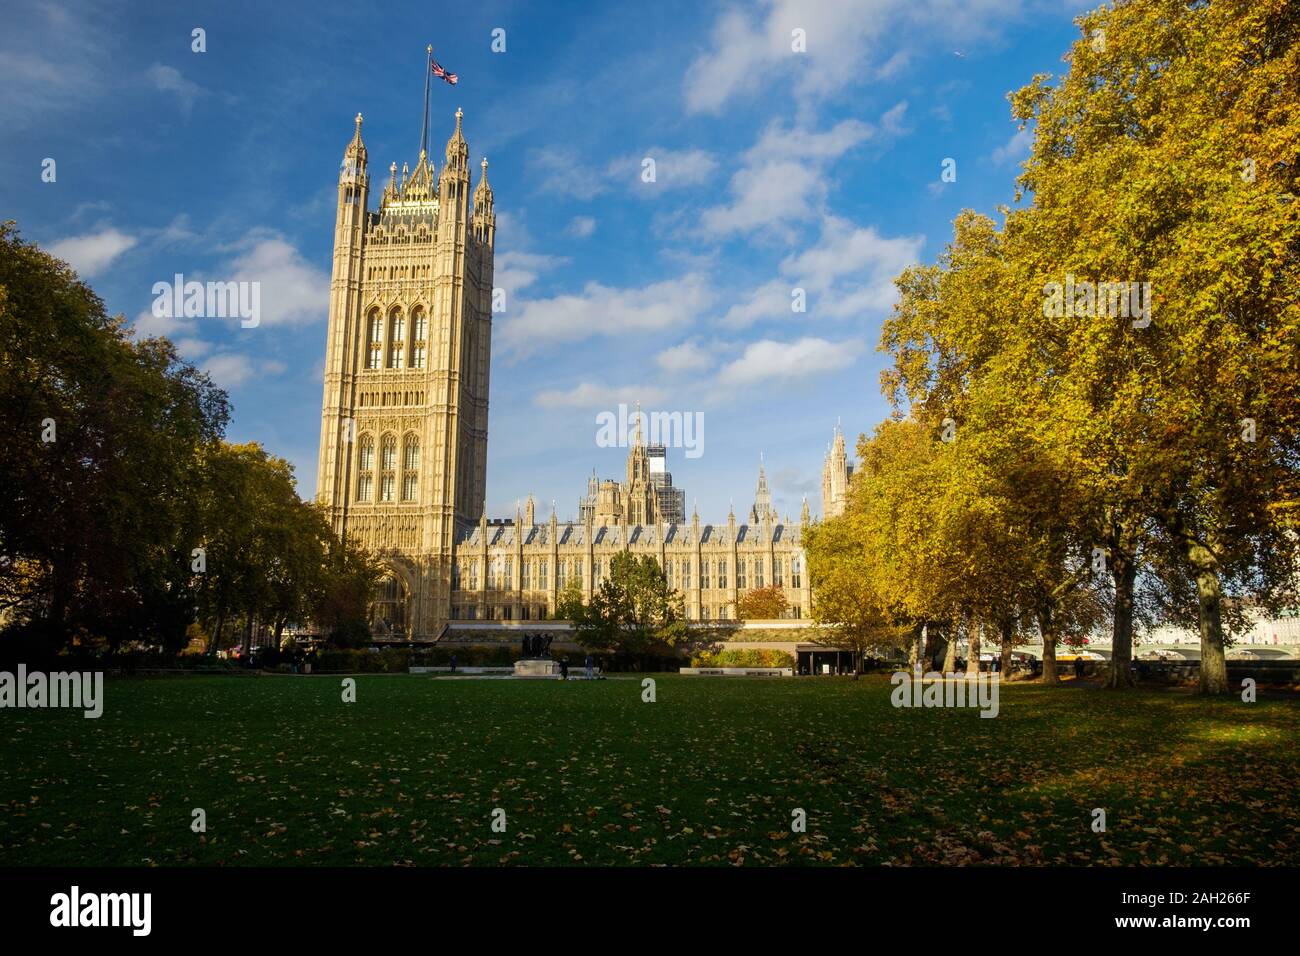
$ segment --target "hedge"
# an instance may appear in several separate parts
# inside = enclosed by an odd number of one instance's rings
[[[778,650],[760,649],[725,649],[718,652],[700,652],[691,657],[691,667],[772,667],[793,668],[795,664],[794,658],[787,652]]]

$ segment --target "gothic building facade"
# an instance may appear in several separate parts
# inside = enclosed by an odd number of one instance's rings
[[[372,624],[378,636],[432,639],[457,621],[528,621],[552,615],[561,590],[573,579],[590,598],[620,550],[653,555],[685,598],[691,620],[734,619],[736,598],[748,589],[773,585],[784,588],[792,617],[807,617],[811,596],[801,539],[810,519],[806,503],[799,524],[777,518],[763,473],[748,522],[703,523],[698,516],[664,515],[662,485],[639,431],[628,456],[626,482],[592,480],[576,521],[537,520],[532,499],[512,517],[489,520],[485,511],[495,216],[486,158],[474,185],[459,109],[440,170],[428,155],[427,106],[415,168],[391,166],[375,211],[370,210],[370,176],[360,113],[343,159],[338,184],[317,488],[336,532],[377,554],[386,570],[374,603]]]

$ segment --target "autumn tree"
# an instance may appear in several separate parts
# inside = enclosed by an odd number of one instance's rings
[[[856,512],[851,509],[845,514],[828,519],[808,529],[804,540],[813,595],[811,614],[817,625],[817,642],[834,647],[846,647],[854,653],[855,673],[861,673],[863,656],[867,654],[885,655],[908,646],[915,638],[912,628],[891,619],[873,588],[867,553],[855,524]]]
[[[1233,0],[1204,4],[1135,0],[1086,15],[1063,78],[1037,77],[1012,98],[1016,117],[1035,124],[1035,142],[1021,182],[1034,204],[1012,215],[1006,228],[1028,305],[1033,290],[1077,276],[1077,297],[1064,309],[1025,310],[1020,334],[1032,345],[1032,377],[1053,385],[1043,409],[1069,443],[1099,506],[1089,514],[1093,531],[1104,548],[1115,590],[1111,685],[1128,683],[1135,587],[1143,554],[1180,553],[1184,575],[1194,582],[1201,635],[1201,689],[1208,694],[1227,691],[1221,600],[1225,584],[1241,586],[1268,605],[1293,573],[1297,446],[1300,212],[1296,202],[1300,117],[1294,107],[1300,86],[1300,13],[1286,0]],[[1126,299],[1099,287],[1124,282]]]
[[[736,602],[737,617],[742,620],[773,620],[781,618],[788,612],[789,604],[782,587],[775,585],[770,585],[760,588],[752,588],[740,596]]]

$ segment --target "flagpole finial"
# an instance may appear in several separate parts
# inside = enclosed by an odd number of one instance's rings
[[[432,52],[432,48],[431,44],[429,44],[426,50],[427,54],[431,56]]]

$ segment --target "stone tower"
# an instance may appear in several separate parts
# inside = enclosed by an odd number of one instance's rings
[[[458,533],[477,525],[484,511],[495,220],[486,159],[473,192],[460,109],[439,172],[428,157],[428,82],[424,119],[415,170],[392,166],[376,212],[368,209],[370,183],[360,113],[339,177],[327,338],[317,494],[327,506],[335,531],[375,553],[388,570],[376,596],[371,625],[377,636],[430,636],[451,616],[452,555]]]
[[[835,517],[843,513],[846,507],[849,481],[852,473],[852,467],[849,463],[842,431],[837,424],[832,444],[824,461],[822,481],[822,502],[823,518]]]
[[[749,521],[754,524],[767,520],[776,521],[776,515],[772,507],[770,491],[765,474],[764,466],[760,456],[760,463],[759,472],[755,495],[755,500],[749,514]]]
[[[643,419],[638,404],[637,423],[633,446],[628,454],[624,522],[633,525],[656,525],[661,523],[657,491],[652,482],[648,452],[643,440],[641,423]]]

